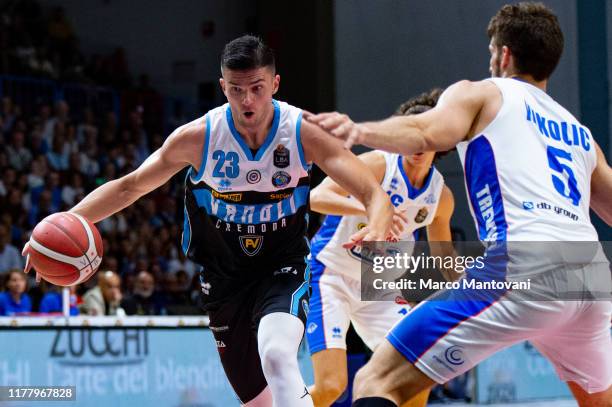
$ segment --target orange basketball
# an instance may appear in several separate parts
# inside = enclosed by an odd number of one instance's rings
[[[41,221],[33,230],[26,252],[29,256],[28,260],[40,277],[53,284],[61,286],[69,286],[83,283],[93,276],[101,264],[103,251],[102,240],[98,230],[90,221],[79,215],[67,212],[62,212],[50,215]]]

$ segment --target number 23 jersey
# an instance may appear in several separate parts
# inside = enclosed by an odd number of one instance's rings
[[[229,104],[213,109],[206,114],[206,138],[200,171],[190,168],[185,181],[185,217],[182,246],[188,257],[204,267],[204,272],[225,278],[255,280],[264,272],[295,262],[303,262],[309,250],[306,234],[308,220],[309,166],[305,160],[300,138],[302,110],[274,99],[274,113],[272,125],[261,147],[255,151],[251,150],[236,130]]]

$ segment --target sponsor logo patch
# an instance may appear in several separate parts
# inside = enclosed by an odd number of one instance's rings
[[[272,184],[277,188],[282,188],[286,186],[290,183],[291,179],[291,175],[284,171],[278,171],[272,175]]]
[[[229,201],[235,202],[239,202],[242,200],[243,194],[241,193],[221,193],[217,191],[211,189],[211,193],[213,197],[224,200]]]
[[[256,170],[250,170],[246,175],[246,179],[249,184],[254,184],[258,183],[261,179],[261,175],[260,171]]]
[[[285,168],[289,166],[290,162],[290,158],[289,151],[283,144],[279,144],[274,151],[273,156],[273,163],[275,167],[281,168]]]
[[[422,223],[427,218],[428,214],[429,213],[427,208],[425,207],[424,207],[419,210],[414,219],[416,223]]]
[[[261,249],[263,245],[263,236],[259,235],[244,235],[239,237],[239,241],[242,249],[248,256],[255,256]]]

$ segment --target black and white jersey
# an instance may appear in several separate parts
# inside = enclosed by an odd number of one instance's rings
[[[188,257],[204,267],[204,272],[218,277],[234,279],[256,279],[261,273],[295,261],[303,261],[309,250],[306,234],[308,219],[309,185],[309,166],[305,159],[300,137],[302,110],[274,99],[274,114],[272,126],[262,146],[256,151],[251,150],[235,128],[229,103],[214,109],[206,114],[206,140],[202,154],[202,163],[200,169],[190,168],[185,181],[185,216],[182,247]]]

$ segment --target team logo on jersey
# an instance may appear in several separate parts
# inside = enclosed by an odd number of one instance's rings
[[[316,323],[312,322],[308,324],[307,331],[308,334],[312,334],[318,327],[318,325]]]
[[[424,201],[426,204],[430,204],[430,205],[435,203],[436,201],[435,197],[433,193],[431,193],[426,197],[425,197]]]
[[[448,348],[447,348],[444,355],[447,362],[453,365],[457,366],[464,363],[463,346],[454,345]]]
[[[424,207],[419,210],[414,219],[414,220],[416,223],[420,223],[424,222],[428,215],[428,209],[425,207]]]
[[[274,151],[273,156],[273,162],[275,167],[282,168],[287,168],[290,164],[289,155],[289,151],[283,144],[279,144]]]
[[[527,201],[523,201],[523,208],[526,210],[531,210],[535,207],[533,202]]]
[[[239,237],[239,241],[242,249],[248,256],[255,256],[261,249],[263,245],[263,236],[259,235],[244,235]]]
[[[332,328],[332,337],[335,338],[342,338],[342,331],[340,327],[336,326]]]
[[[367,226],[367,224],[362,222],[357,225],[357,229],[358,231],[362,229]]]
[[[218,182],[219,187],[218,188],[219,191],[226,191],[230,189],[231,185],[231,181],[227,179],[223,179]]]
[[[241,193],[220,193],[214,190],[211,191],[213,197],[227,201],[237,202],[241,202],[243,194]]]
[[[390,188],[394,190],[398,189],[398,179],[396,178],[392,178],[392,180],[390,182]]]
[[[283,171],[278,171],[272,175],[272,183],[275,187],[280,188],[282,188],[286,186],[290,183],[291,179],[291,177],[287,172]]]
[[[260,171],[256,170],[250,170],[246,175],[246,179],[249,184],[254,184],[258,183],[261,179],[261,175]]]

